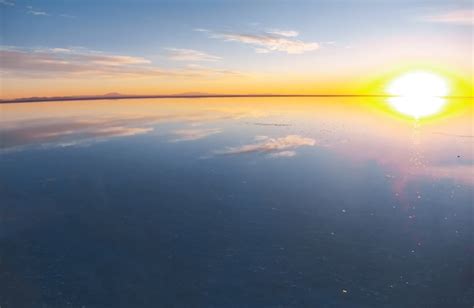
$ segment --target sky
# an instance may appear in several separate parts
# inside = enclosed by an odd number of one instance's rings
[[[442,1],[391,1],[385,0],[307,1],[183,1],[125,1],[121,0],[107,1],[47,1],[0,0],[1,20],[0,42],[1,64],[1,98],[11,98],[37,96],[94,95],[116,92],[127,94],[170,94],[190,92],[227,94],[384,94],[384,86],[389,79],[404,71],[417,70],[430,70],[446,76],[453,83],[451,95],[472,95],[473,83],[473,5],[471,1],[458,0]]]

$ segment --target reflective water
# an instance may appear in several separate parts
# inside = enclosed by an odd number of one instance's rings
[[[473,248],[473,190],[474,182],[472,120],[472,101],[450,103],[458,106],[455,112],[420,122],[401,117],[383,108],[388,102],[357,98],[213,98],[209,99],[172,99],[38,103],[1,105],[0,208],[0,307],[403,307],[472,307],[474,297]]]

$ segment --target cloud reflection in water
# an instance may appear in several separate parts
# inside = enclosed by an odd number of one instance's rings
[[[291,157],[296,155],[295,149],[305,146],[312,146],[316,145],[316,140],[311,138],[305,137],[298,135],[288,135],[284,137],[274,138],[263,136],[259,136],[256,138],[259,142],[244,145],[236,147],[228,147],[223,150],[214,151],[215,154],[224,155],[232,155],[254,153],[265,153],[272,157]]]

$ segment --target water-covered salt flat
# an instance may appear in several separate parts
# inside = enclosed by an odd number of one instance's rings
[[[387,102],[381,98],[207,98],[203,99],[143,99],[13,104],[1,105],[0,142],[0,300],[2,307],[154,307],[158,304],[169,307],[470,307],[474,294],[472,265],[473,203],[473,170],[472,104],[466,103],[454,113],[423,121],[411,120],[385,108]]]

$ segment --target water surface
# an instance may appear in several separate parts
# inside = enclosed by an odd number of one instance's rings
[[[12,104],[0,106],[0,307],[403,307],[470,307],[474,304],[473,241],[473,189],[474,183],[472,121],[472,102],[467,102],[455,112],[424,121],[411,120],[386,110],[383,99],[343,98],[212,98],[196,99],[105,100],[101,101]]]

